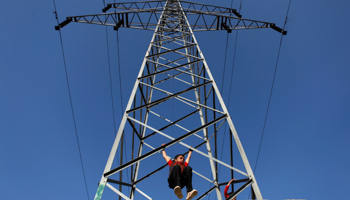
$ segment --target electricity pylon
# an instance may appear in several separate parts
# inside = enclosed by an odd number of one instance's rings
[[[271,28],[283,34],[287,32],[271,23],[245,19],[234,9],[219,7],[177,0],[165,0],[163,1],[151,1],[109,4],[103,10],[103,14],[77,16],[69,17],[55,28],[58,30],[71,22],[75,22],[113,26],[116,31],[121,27],[153,30],[154,34],[143,61],[126,108],[111,151],[96,193],[95,200],[100,200],[106,186],[116,193],[121,198],[129,200],[135,199],[136,192],[147,199],[152,199],[145,190],[141,190],[140,182],[146,182],[149,177],[167,166],[165,165],[158,167],[153,164],[148,168],[154,168],[151,173],[144,175],[140,178],[141,164],[162,150],[173,146],[186,147],[209,161],[207,174],[192,171],[205,180],[210,182],[215,186],[205,192],[199,191],[203,194],[196,199],[202,199],[211,192],[215,190],[217,200],[223,200],[219,187],[228,183],[220,182],[218,178],[218,165],[236,172],[245,178],[235,181],[245,183],[226,199],[232,199],[251,185],[253,198],[261,200],[263,199],[256,180],[230,116],[202,52],[194,35],[195,31],[225,30],[229,32],[233,30],[242,29]],[[229,127],[245,169],[241,170],[223,161],[218,159],[216,137],[224,132],[223,127],[226,123]],[[119,147],[123,134],[133,135],[130,160],[112,168],[118,149],[122,152],[123,148]],[[129,180],[123,180],[122,172],[131,168],[131,176]],[[131,188],[129,195],[122,192],[122,186]],[[175,106],[177,111],[169,111],[169,107]],[[105,13],[112,8],[116,9],[113,13]],[[162,147],[160,140],[167,140]],[[175,127],[176,133],[173,137],[171,134]],[[120,180],[113,179],[119,173]],[[135,137],[138,142],[138,146],[134,145]],[[111,184],[120,185],[118,189]]]

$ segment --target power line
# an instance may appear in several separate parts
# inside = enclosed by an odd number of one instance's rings
[[[107,28],[106,26],[106,37],[108,56],[109,74],[110,80],[111,96],[113,115],[113,121],[115,136],[117,135],[116,119],[115,114],[115,110],[113,93],[113,89],[111,67],[110,57],[109,42]],[[119,39],[118,30],[116,34],[117,40],[117,48],[118,64],[119,78],[120,96],[121,105],[121,109],[122,117],[124,113],[123,108],[124,108],[123,103],[123,99],[121,81],[121,75],[120,64],[119,45]],[[127,156],[126,145],[124,145],[124,153],[127,161]],[[123,142],[125,143],[124,131],[123,134]],[[105,0],[103,0],[104,7],[105,5],[106,7]],[[117,153],[117,159],[119,163],[118,155]],[[127,172],[127,177],[129,176],[128,173],[128,169]]]
[[[106,42],[107,48],[108,66],[109,71],[110,85],[110,90],[111,96],[112,108],[113,122],[115,137],[117,134],[116,120],[115,113],[114,99],[113,92],[113,86],[111,69],[110,52],[109,43],[108,30],[106,25]],[[117,153],[117,161],[119,165],[119,156]],[[103,3],[105,7],[105,0],[103,0]]]
[[[238,37],[238,30],[236,30],[236,34],[235,43],[234,49],[233,60],[231,72],[230,85],[229,93],[228,106],[228,110],[230,105],[231,89],[232,87],[233,73],[235,65],[236,52]],[[241,12],[242,4],[242,0],[240,2],[239,13]],[[231,10],[232,8],[232,2],[231,4]]]
[[[225,76],[226,61],[227,54],[228,44],[229,34],[227,31],[226,46],[225,54],[224,63],[224,67],[223,74],[222,78],[223,76],[222,81],[221,90],[221,94],[223,94],[224,79],[225,78],[224,74]]]
[[[258,153],[254,169],[254,174],[257,166],[258,160],[260,153],[262,143],[266,125],[269,109],[272,95],[273,91],[276,74],[278,65],[281,48],[283,39],[283,34],[282,32],[279,47],[278,54],[276,62],[274,74],[271,89],[268,104],[266,113],[263,128],[261,138],[259,146]],[[290,1],[288,7],[286,16],[283,28],[284,31],[286,25],[289,11],[291,3],[291,0]]]
[[[236,35],[234,49],[233,59],[233,63],[231,71],[230,85],[229,94],[228,105],[227,109],[229,110],[230,104],[231,91],[232,85],[233,75],[233,71],[235,64],[236,51],[238,36],[238,30],[236,30]],[[221,158],[222,158],[224,146],[226,132],[227,124],[225,124],[224,130],[224,134],[221,153]],[[239,14],[240,13],[242,5],[242,0],[240,2]],[[231,2],[231,10],[233,5],[233,0]],[[220,165],[219,170],[220,172],[220,169],[221,165]]]
[[[78,147],[79,151],[80,159],[83,173],[85,185],[88,199],[89,199],[89,194],[87,184],[84,167],[81,151],[80,145],[77,128],[76,123],[73,106],[71,93],[69,81],[68,75],[67,68],[64,51],[62,36],[61,31],[59,28],[59,33],[61,45],[62,52],[64,65],[66,78],[68,90],[70,102],[73,119],[75,131],[77,142]],[[55,11],[55,15],[57,22],[58,26],[59,24],[59,23],[57,11],[55,0],[53,0]]]
[[[119,77],[119,83],[120,89],[121,103],[121,107],[122,113],[124,112],[123,109],[124,108],[123,105],[122,89],[121,82],[121,77],[120,62],[119,43],[119,37],[118,30],[116,34],[117,36],[117,43],[118,57],[118,61]]]
[[[224,62],[224,68],[222,76],[222,81],[221,88],[220,92],[222,96],[223,93],[223,89],[225,76],[226,66],[227,55],[228,45],[229,36],[229,32],[227,32],[226,43],[225,51]],[[221,156],[220,160],[221,160],[223,153],[223,149],[224,145],[223,144],[222,146]],[[219,167],[219,176],[220,174],[221,164]],[[231,10],[232,8],[233,0],[231,2]],[[211,194],[209,192],[209,200]],[[224,137],[223,140],[225,139],[225,135],[224,133]],[[226,123],[225,125],[225,130],[226,128]],[[211,187],[211,184],[208,185]],[[225,133],[225,131],[223,132]],[[223,143],[224,144],[224,140]],[[230,14],[231,16],[231,13]]]
[[[119,76],[119,81],[120,93],[121,105],[122,117],[124,113],[123,98],[122,86],[121,77],[120,60],[120,55],[119,51],[120,53],[119,46],[119,36],[118,32],[119,34],[118,30],[116,34],[117,38],[117,48],[118,54],[117,52],[118,60],[118,66],[119,74],[118,72]],[[124,146],[126,159],[127,159],[126,146]],[[124,142],[125,144],[125,137],[123,137]]]
[[[115,136],[116,136],[117,132],[116,123],[116,119],[114,109],[115,111],[114,105],[113,88],[111,72],[111,66],[110,57],[109,44],[109,40],[108,36],[107,27],[106,28],[106,37],[107,51],[109,71],[110,87],[111,97],[113,116],[113,120]]]
[[[120,57],[119,38],[119,34],[118,30],[116,34],[117,38],[117,48],[118,54],[117,52],[118,57],[118,61],[119,79],[120,95],[121,101],[121,105],[122,117],[124,113],[123,99],[122,84],[121,80]],[[127,156],[127,152],[126,145],[124,145],[124,152],[126,160],[128,160]],[[122,136],[124,144],[126,144],[125,139],[126,141],[124,134],[124,129],[123,132],[123,138]],[[128,171],[129,169],[126,170],[127,174],[127,177],[129,177]],[[130,193],[130,188],[128,188],[129,190]]]
[[[281,37],[279,47],[274,73],[272,84],[270,92],[269,101],[268,99],[268,104],[265,117],[262,133],[259,146],[258,153],[256,160],[255,167],[254,165],[254,170],[253,172],[255,173],[257,166],[260,153],[262,144],[263,138],[265,131],[266,124],[269,110],[270,105],[273,91],[275,79],[276,76],[279,59],[281,49],[283,38],[283,33],[281,33]],[[287,24],[288,15],[291,3],[291,0],[289,2],[289,3],[288,7],[284,24],[283,29],[284,30],[285,30],[286,22]],[[248,198],[250,197],[251,191],[249,191]]]

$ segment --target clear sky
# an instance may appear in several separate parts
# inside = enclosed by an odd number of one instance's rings
[[[343,0],[300,1],[292,0],[286,27],[288,34],[284,36],[263,140],[255,175],[264,198],[272,200],[291,199],[347,199],[350,157],[349,135],[350,125],[350,56],[350,42],[347,35],[350,29],[348,25],[350,2]],[[0,10],[0,161],[0,189],[1,199],[88,199],[84,180],[70,104],[58,31],[53,30],[56,24],[53,1],[19,1],[3,1]],[[196,33],[197,39],[219,88],[224,84],[222,94],[251,164],[254,169],[265,118],[281,35],[272,29],[239,31],[231,91],[230,89],[233,54],[236,35],[235,31],[229,35],[226,68],[223,82],[224,59],[227,35],[225,31]],[[73,105],[87,185],[89,198],[93,199],[114,139],[114,130],[107,54],[106,27],[72,23],[62,29],[63,40]],[[122,93],[119,88],[119,77],[116,34],[109,26],[107,30],[109,41],[116,123],[119,127],[123,107],[127,101],[152,35],[152,31],[148,31],[120,28],[119,39]],[[289,0],[274,1],[242,0],[242,14],[244,18],[272,22],[283,28]],[[101,13],[104,0],[56,0],[59,21],[63,21],[66,16]],[[166,185],[168,169],[164,169],[149,190],[159,190],[155,199],[176,199]],[[204,0],[199,3],[230,7],[232,1],[214,1]],[[233,8],[239,9],[240,0],[233,0]],[[248,195],[240,195],[238,199],[247,199]],[[163,162],[160,154],[156,161]],[[169,151],[170,156],[177,152]],[[192,161],[196,162],[195,152]],[[222,146],[228,145],[220,140]],[[215,199],[209,196],[205,199]]]

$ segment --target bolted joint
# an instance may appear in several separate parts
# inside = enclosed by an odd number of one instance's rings
[[[276,31],[282,33],[284,35],[288,34],[286,33],[288,32],[282,29],[283,28],[278,27],[274,24],[270,24],[270,27]]]
[[[72,21],[72,18],[70,17],[66,17],[68,18],[57,26],[55,26],[55,30],[59,30],[65,26]]]
[[[222,22],[221,27],[222,25],[222,29],[223,27],[226,31],[227,30],[228,33],[231,33],[232,32],[232,28],[231,30],[230,27],[225,24],[227,23]]]
[[[109,10],[112,6],[112,4],[107,4],[107,5],[103,10],[102,8],[102,12],[104,12],[104,13]]]
[[[234,14],[238,17],[241,18],[242,16],[242,15],[238,13],[236,9],[233,9],[231,10],[233,14]]]
[[[118,30],[124,23],[123,19],[121,19],[116,25],[115,27],[114,25],[114,30],[117,31],[118,31]]]

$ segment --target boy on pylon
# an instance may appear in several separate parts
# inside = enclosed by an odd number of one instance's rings
[[[164,149],[163,148],[162,153],[163,157],[169,166],[170,167],[168,180],[169,186],[170,188],[174,189],[174,193],[179,199],[183,199],[183,195],[181,189],[185,187],[186,186],[187,191],[187,195],[186,200],[190,200],[195,196],[198,194],[197,190],[193,189],[192,184],[192,168],[188,165],[192,154],[192,150],[189,150],[188,156],[187,157],[185,161],[184,160],[184,156],[180,154],[175,156],[174,161],[171,160],[167,155]],[[162,146],[164,145],[163,143]]]

